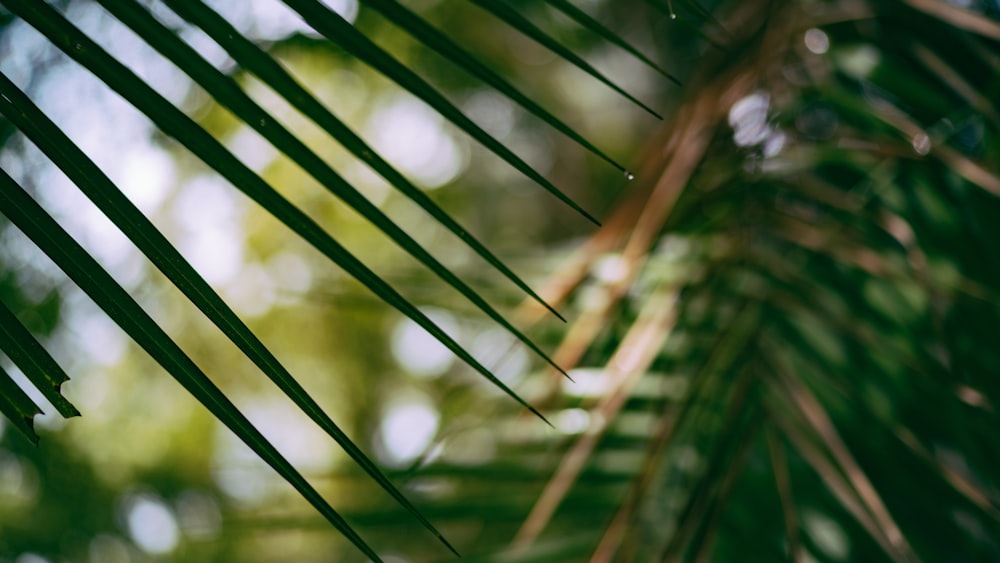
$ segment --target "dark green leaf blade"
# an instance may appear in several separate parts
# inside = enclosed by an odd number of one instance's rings
[[[287,5],[300,14],[305,21],[319,32],[357,58],[369,65],[411,92],[436,110],[443,116],[507,162],[595,224],[600,224],[596,219],[519,157],[473,122],[442,95],[414,72],[399,62],[358,31],[338,14],[316,0],[283,0]]]
[[[150,13],[130,0],[98,0],[101,4],[159,52],[173,62],[200,85],[222,105],[231,111],[300,166],[331,192],[385,233],[402,248],[433,272],[555,368],[560,369],[536,344],[508,321],[477,293],[433,256],[365,197],[335,172],[329,165],[248,96],[232,78],[225,76],[153,17]]]
[[[210,135],[92,41],[46,4],[20,0],[0,0],[5,5],[40,31],[62,50],[82,64],[148,117],[165,133],[175,138],[239,189],[378,296],[418,324],[474,369],[523,406],[547,422],[540,413],[495,376],[430,319],[331,237],[314,221],[293,205],[235,157]]]
[[[676,14],[671,6],[663,0],[645,0],[651,5],[662,13],[669,15],[671,19],[690,30],[701,37],[707,42],[716,48],[723,52],[727,51],[726,47],[716,41],[701,27],[690,22],[685,18],[678,19]],[[696,7],[695,10],[707,18],[712,18],[711,14],[702,8],[695,2],[690,3]],[[719,24],[719,28],[724,30]]]
[[[443,542],[450,550],[454,550],[439,531],[419,512],[350,438],[343,432],[278,360],[156,228],[86,156],[5,76],[0,72],[0,111],[30,139],[118,226],[161,271],[305,413],[326,432],[385,490]],[[2,310],[0,310],[0,345],[7,323]]]
[[[355,156],[370,166],[394,187],[414,202],[472,248],[477,254],[502,273],[518,287],[563,321],[562,316],[507,266],[429,197],[394,168],[302,86],[268,53],[244,37],[228,22],[199,0],[164,0],[178,15],[199,27],[229,53],[241,67],[253,73],[293,106],[322,128]]]
[[[534,40],[609,87],[658,119],[662,119],[661,115],[620,87],[591,65],[571,50],[557,41],[522,15],[504,0],[469,0],[500,19],[526,36]]]
[[[472,55],[468,51],[417,15],[395,0],[362,0],[362,3],[376,10],[409,34],[486,83],[490,85],[524,108],[622,172],[627,170],[571,128],[517,89],[507,81]]]
[[[69,379],[67,374],[6,305],[0,302],[0,347],[33,384],[64,418],[79,416],[79,412],[60,392],[61,385]]]
[[[0,171],[0,211],[44,252],[128,334],[214,415],[287,481],[360,550],[375,561],[380,561],[377,555],[351,527],[265,438],[261,435],[235,406],[111,276],[67,233],[4,171]]]
[[[584,27],[612,43],[622,48],[652,68],[677,85],[681,86],[680,82],[675,76],[668,72],[619,35],[615,33],[591,16],[567,0],[544,0],[549,4]]]
[[[42,413],[41,409],[19,388],[4,370],[0,367],[0,410],[23,435],[34,444],[38,444],[39,438],[33,427],[33,417]]]
[[[704,20],[715,27],[727,37],[731,37],[730,33],[714,15],[711,11],[703,6],[696,0],[681,0],[681,3],[685,5]]]

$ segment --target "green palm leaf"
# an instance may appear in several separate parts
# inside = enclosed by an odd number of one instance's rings
[[[360,193],[344,180],[317,155],[242,91],[236,83],[219,72],[141,7],[126,0],[103,0],[102,4],[165,56],[182,67],[217,100],[305,169],[324,186],[369,220],[404,249],[529,347],[556,369],[561,369],[533,342],[511,324],[479,295],[430,254]]]
[[[600,224],[597,220],[505,146],[490,135],[468,118],[441,94],[418,75],[400,63],[353,27],[340,16],[316,0],[286,0],[286,4],[301,15],[305,21],[330,40],[411,92],[437,111],[443,116],[518,170],[595,224]]]
[[[572,51],[546,33],[505,2],[490,0],[470,0],[474,3],[522,33],[536,41],[577,67],[603,83],[656,118],[663,119],[658,113],[613,82],[603,74]]]
[[[546,2],[578,23],[610,42],[622,48],[679,86],[681,85],[679,80],[617,34],[567,0],[546,0]]]
[[[350,438],[338,427],[277,359],[167,240],[88,158],[21,92],[4,76],[0,73],[0,110],[46,153],[111,220],[115,222],[157,267],[277,385],[294,403],[339,444],[373,479],[447,545],[443,537],[433,526],[398,490]],[[56,363],[46,355],[26,350],[18,354],[7,353],[19,363],[42,362],[50,373],[61,375],[54,381],[63,382],[69,377],[50,367]],[[36,384],[64,416],[79,415],[58,392],[58,386]],[[47,372],[39,367],[34,370],[22,368],[34,382]],[[24,334],[11,337],[30,338],[25,328]],[[14,333],[15,325],[11,324],[10,332]]]
[[[507,97],[624,173],[628,173],[626,169],[590,143],[574,130],[540,106],[456,43],[401,4],[393,0],[364,0],[364,4],[376,10],[413,36],[443,56],[448,58],[468,72],[495,88]]]
[[[559,313],[545,302],[523,281],[480,242],[463,228],[424,193],[398,172],[359,137],[301,86],[271,56],[238,33],[228,22],[201,2],[178,2],[174,0],[165,0],[177,13],[201,28],[223,47],[243,68],[254,73],[295,107],[334,137],[355,156],[368,164],[394,187],[415,202],[454,234],[469,245],[476,253],[502,273],[523,291],[538,301],[561,319]]]
[[[423,313],[399,294],[332,238],[315,222],[284,198],[201,128],[75,28],[48,6],[11,0],[6,4],[35,25],[68,54],[76,58],[147,115],[165,132],[172,135],[242,191],[248,195],[326,256],[339,265],[388,303],[398,309],[431,334],[477,371],[527,408],[542,418],[540,414],[483,366]]]
[[[571,373],[579,383],[594,378],[593,394],[581,394],[578,384],[560,382],[541,404],[563,436],[535,437],[513,425],[501,431],[497,456],[469,467],[450,466],[448,456],[413,478],[451,476],[457,490],[424,500],[430,511],[485,524],[473,560],[564,561],[846,561],[948,561],[955,557],[990,560],[999,554],[1000,500],[996,495],[995,414],[997,360],[991,340],[1000,319],[995,257],[997,125],[988,97],[996,92],[997,43],[974,36],[992,37],[989,15],[920,2],[916,11],[856,12],[850,3],[831,5],[833,12],[806,15],[795,6],[733,5],[722,23],[731,33],[727,55],[709,57],[692,81],[700,86],[650,148],[646,187],[632,196],[593,242],[588,268],[573,268],[539,292],[558,305],[564,295],[573,316],[564,348],[581,362]],[[675,317],[664,344],[639,345],[634,338],[647,318],[669,314]],[[482,482],[499,482],[506,475],[503,488],[522,495],[484,492]],[[625,358],[638,364],[641,377],[621,377]],[[666,305],[660,292],[678,290],[677,303]],[[707,28],[723,28],[694,9]],[[900,48],[902,36],[921,48]],[[469,510],[469,498],[479,499],[481,510]]]
[[[7,419],[11,421],[19,432],[32,442],[37,444],[39,439],[33,427],[33,420],[36,415],[43,414],[41,410],[13,380],[4,370],[0,369],[0,410]]]
[[[67,418],[81,415],[78,411],[60,392],[60,386],[70,378],[7,306],[0,302],[0,348],[13,360],[32,383],[57,410],[62,416]]]
[[[216,325],[319,426],[338,442],[367,474],[452,550],[428,519],[416,509],[348,436],[333,422],[264,345],[181,256],[173,246],[123,194],[9,79],[0,75],[0,111],[45,153],[126,236]],[[12,0],[3,3],[131,103],[158,126],[387,302],[399,309],[497,386],[541,417],[540,413],[513,392],[420,311],[382,280],[198,126],[47,4]],[[376,554],[252,426],[176,345],[139,307],[14,181],[5,175],[4,213],[173,376],[295,488],[361,551],[378,561]],[[214,68],[139,5],[127,1],[107,0],[102,5],[179,67],[232,111],[452,286],[560,371],[543,351],[376,208],[228,78]],[[249,69],[261,75],[307,114],[534,298],[541,300],[526,284],[305,91],[279,65],[202,4],[179,4],[172,6],[219,39]],[[79,414],[58,391],[67,376],[5,306],[3,349],[65,417]],[[419,79],[347,26],[352,44],[403,81],[454,122],[565,201],[576,205],[499,143],[492,139]],[[40,409],[3,373],[2,410],[29,439],[38,441],[30,422]],[[337,15],[304,2],[312,22],[322,29],[344,25]],[[589,149],[594,146],[519,93],[520,101]],[[502,86],[506,84],[480,64],[478,74]]]
[[[512,403],[490,404],[463,383],[449,383],[439,412],[482,411],[445,421],[440,443],[407,468],[384,475],[326,416],[237,317],[108,179],[8,80],[2,81],[2,113],[76,182],[133,242],[312,418],[346,448],[364,473],[328,476],[363,491],[384,488],[402,505],[351,507],[351,525],[401,551],[411,547],[403,533],[415,514],[430,531],[458,529],[473,561],[913,561],[994,560],[1000,557],[1000,507],[995,406],[1000,398],[994,340],[1000,321],[998,140],[998,11],[984,2],[961,8],[934,0],[868,4],[732,2],[719,5],[649,0],[659,18],[620,2],[601,10],[694,53],[701,38],[722,48],[702,54],[687,91],[661,132],[650,137],[639,178],[605,226],[537,294],[304,89],[268,54],[199,2],[165,2],[223,46],[244,69],[257,75],[538,302],[565,310],[572,321],[550,363],[570,370],[575,382],[547,372],[528,374],[517,395],[431,320],[197,125],[85,37],[45,3],[2,0],[210,166],[386,302],[417,323],[507,394],[550,421],[554,429],[540,434]],[[334,525],[370,558],[376,553],[260,435],[140,307],[5,174],[0,208],[179,381],[299,491],[322,514],[254,515],[243,524],[277,529]],[[537,346],[351,187],[294,135],[135,3],[100,1],[237,115],[491,317],[538,352]],[[316,0],[285,0],[307,23],[352,55],[418,96],[460,129],[580,212],[556,187],[475,124],[419,75]],[[603,153],[412,9],[394,0],[367,0],[361,3],[604,160]],[[0,347],[56,407],[64,374],[10,310],[0,306]],[[552,6],[589,31],[649,63],[676,57],[612,31],[573,2],[538,0],[523,6]],[[512,4],[474,0],[475,4],[605,82],[584,57],[528,20]],[[0,410],[32,441],[36,404],[0,371]],[[414,544],[413,551],[435,559],[439,554]]]
[[[364,553],[376,562],[382,560],[353,529],[252,425],[194,363],[116,282],[6,173],[1,172],[0,180],[0,212],[8,218],[48,255],[85,292],[148,353],[211,412],[286,480],[339,531]],[[32,414],[24,398],[14,394],[11,400],[21,416],[12,420],[30,420]],[[0,381],[13,383],[5,375]]]

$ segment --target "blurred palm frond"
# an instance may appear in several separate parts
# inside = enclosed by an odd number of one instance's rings
[[[475,538],[483,561],[905,561],[992,560],[1000,558],[1000,499],[997,479],[995,335],[1000,324],[1000,279],[995,256],[999,138],[995,103],[1000,81],[995,7],[977,5],[965,10],[942,2],[844,3],[731,3],[705,29],[727,29],[723,53],[708,53],[661,134],[649,141],[638,188],[627,196],[604,226],[559,268],[539,293],[551,304],[569,303],[572,321],[553,357],[576,381],[536,374],[535,398],[559,431],[541,438],[512,421],[491,461],[462,466],[462,452],[445,446],[441,459],[412,474],[415,481],[450,475],[462,484],[423,501],[428,507],[462,498],[464,521],[475,503],[484,527]],[[528,324],[541,318],[542,308],[526,302],[520,316]],[[489,495],[480,483],[504,475],[494,486],[519,493]]]
[[[100,6],[175,65],[246,126],[255,131],[430,270],[558,370],[558,365],[474,290],[340,176],[268,110],[258,105],[237,81],[214,66],[184,40],[180,31],[198,28],[216,41],[247,71],[251,71],[423,209],[527,294],[541,300],[513,271],[378,154],[303,87],[270,55],[203,2],[165,2],[186,24],[162,23],[163,7],[154,10],[135,0],[100,0]],[[421,311],[237,157],[215,137],[77,27],[68,17],[73,8],[36,1],[4,0],[5,16],[21,18],[137,109],[158,127],[380,298],[421,326],[486,378],[524,406],[542,416]],[[451,546],[356,444],[340,429],[250,329],[116,185],[44,113],[13,80],[0,75],[0,113],[53,161],[118,228],[310,418],[340,444],[363,470],[446,545]],[[23,190],[15,179],[4,174],[4,214],[80,286],[101,308],[216,416],[290,483],[367,556],[379,561],[379,556],[254,427],[178,346],[98,263]],[[308,24],[349,53],[389,77],[525,175],[593,221],[597,221],[537,171],[469,118],[418,74],[377,45],[336,12],[317,0],[287,0],[286,4]],[[370,3],[430,47],[450,53],[460,65],[604,159],[615,163],[585,138],[517,90],[414,13],[392,1]],[[6,307],[2,347],[64,417],[79,414],[58,391],[67,375]],[[5,373],[0,373],[0,409],[27,438],[36,441],[32,417],[41,412]]]

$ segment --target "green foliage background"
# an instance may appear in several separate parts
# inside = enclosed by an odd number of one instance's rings
[[[0,434],[0,561],[355,561],[437,561],[452,558],[431,528],[472,561],[991,561],[1000,559],[996,444],[997,224],[1000,5],[989,2],[694,2],[428,1],[399,3],[377,0],[337,4],[347,19],[304,0],[287,1],[310,25],[283,11],[221,9],[227,23],[200,23],[203,30],[237,46],[244,35],[260,48],[237,65],[177,14],[201,3],[108,0],[38,3],[4,0],[0,69],[12,82],[4,91],[4,215],[40,218],[43,212],[17,197],[17,181],[73,235],[53,244],[90,276],[97,271],[69,241],[80,241],[118,280],[93,286],[109,294],[98,309],[37,248],[53,227],[26,233],[4,223],[0,299],[70,374],[61,391],[84,415],[63,421],[25,376],[15,332],[3,332],[4,368],[47,414],[36,421],[39,446],[19,414],[31,409],[9,385],[0,397],[10,421]],[[102,244],[140,241],[143,230],[115,239],[97,209],[66,195],[70,185],[23,135],[45,139],[98,190],[104,185],[87,161],[93,159],[167,238],[146,247],[171,258],[174,246],[209,279],[202,287],[179,269],[164,277],[134,251],[110,252]],[[151,83],[151,92],[126,75],[121,86],[137,113],[26,25],[49,26],[74,58],[98,52],[61,23],[60,13]],[[246,68],[271,56],[371,147],[309,122]],[[556,320],[482,257],[403,194],[410,183],[512,267],[569,321]],[[291,220],[321,253],[269,217],[282,203],[251,204],[218,176],[251,193],[257,173],[383,281],[369,275],[300,219]],[[286,370],[359,448],[354,461],[265,380],[255,363],[280,381]],[[178,66],[200,78],[190,82],[126,30],[155,30],[145,9],[213,62],[201,67],[181,49]],[[121,333],[103,314],[126,302],[120,283],[165,330],[146,341],[164,350],[155,363],[125,337],[142,338],[142,318]],[[437,259],[444,277],[457,276],[540,348],[538,355],[426,268]],[[188,283],[221,325],[231,321],[208,292],[217,291],[270,353],[229,323],[228,339],[176,291]],[[578,55],[665,118],[662,122],[571,64]],[[122,171],[143,143],[155,147],[167,168]],[[370,166],[375,150],[403,172],[382,180],[342,147],[352,144]],[[342,189],[327,164],[365,197],[355,201],[370,222],[324,191]],[[86,155],[77,154],[17,97],[21,88]],[[379,485],[367,454],[421,514],[417,518]],[[519,107],[483,83],[512,86],[550,114]],[[598,228],[537,184],[550,183],[604,223]],[[466,364],[431,341],[417,324],[449,334]],[[239,244],[205,250],[218,228],[237,233]],[[531,414],[483,376],[494,376],[551,423]],[[359,59],[397,76],[443,118]],[[235,405],[229,408],[199,381],[200,368]],[[669,76],[611,43],[635,45]],[[246,413],[276,450],[261,444],[239,414]],[[218,418],[240,429],[257,453],[239,443]],[[168,378],[168,373],[197,392],[212,414]],[[436,44],[480,78],[431,52]],[[212,268],[238,257],[228,276]],[[286,148],[282,156],[251,128]],[[451,158],[450,173],[428,173]],[[473,119],[450,113],[446,99]],[[295,138],[280,140],[282,122]]]

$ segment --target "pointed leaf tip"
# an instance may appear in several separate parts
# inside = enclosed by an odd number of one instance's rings
[[[557,428],[548,420],[548,419],[535,409],[531,409],[534,414],[540,418],[545,424],[554,430]]]
[[[547,309],[558,319],[564,323],[568,322],[566,318],[562,315],[554,308],[546,303]]]
[[[463,557],[461,555],[443,535],[439,534],[438,533],[437,537],[441,543],[445,545],[449,550],[452,553],[459,558]]]

